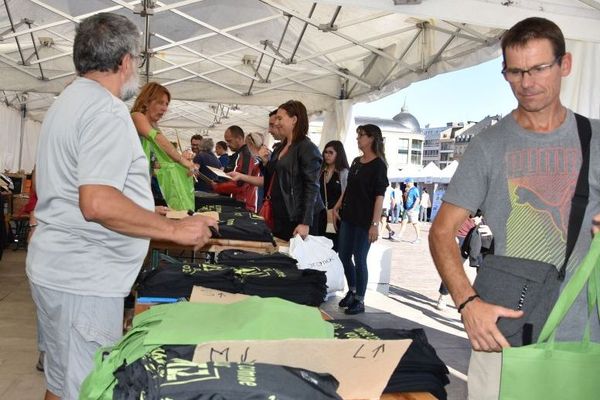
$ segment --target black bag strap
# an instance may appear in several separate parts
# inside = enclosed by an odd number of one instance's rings
[[[575,112],[578,134],[580,140],[582,156],[582,162],[573,198],[571,204],[567,236],[567,243],[564,263],[559,272],[559,279],[564,280],[569,259],[575,247],[582,225],[589,198],[589,183],[588,179],[589,171],[591,133],[591,124],[589,119]]]

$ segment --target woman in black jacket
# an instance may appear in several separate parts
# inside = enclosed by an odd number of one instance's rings
[[[299,233],[304,238],[310,233],[315,234],[317,230],[317,217],[324,207],[319,194],[319,178],[322,161],[321,155],[316,145],[312,143],[308,137],[308,118],[306,108],[300,101],[291,100],[279,106],[276,116],[275,126],[283,137],[281,146],[276,149],[268,164],[265,179],[265,193],[269,193],[269,186],[274,185],[270,190],[273,209],[274,228],[273,232],[275,236],[287,240]]]

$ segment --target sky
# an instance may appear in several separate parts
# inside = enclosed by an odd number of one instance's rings
[[[469,68],[440,75],[430,79],[414,83],[408,87],[394,94],[374,102],[356,104],[354,110],[356,116],[365,116],[385,118],[391,118],[401,111],[402,104],[406,104],[407,111],[413,115],[422,127],[428,126],[433,127],[446,126],[446,122],[456,122],[479,121],[489,115],[500,114],[504,116],[517,106],[508,84],[501,75],[501,57]]]

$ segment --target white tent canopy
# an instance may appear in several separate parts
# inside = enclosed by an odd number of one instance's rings
[[[408,178],[412,178],[415,182],[434,183],[446,183],[442,181],[442,171],[434,162],[430,162],[424,167],[411,164],[399,171],[388,171],[388,180],[391,182],[401,182]]]
[[[457,160],[454,160],[449,164],[442,170],[439,176],[439,183],[449,183],[452,177],[456,171],[458,167],[459,163]]]
[[[361,101],[372,101],[393,93],[419,80],[481,63],[499,55],[498,41],[502,31],[518,20],[531,15],[545,16],[557,22],[585,58],[571,86],[564,89],[569,98],[568,105],[585,114],[597,117],[600,113],[600,99],[590,93],[597,93],[600,32],[600,3],[596,0],[560,0],[507,2],[502,0],[423,0],[420,4],[395,6],[391,0],[315,0],[164,0],[160,1],[90,0],[6,0],[0,14],[0,95],[5,104],[22,112],[30,119],[40,121],[54,98],[75,76],[71,59],[72,43],[76,24],[86,16],[102,11],[110,11],[126,15],[137,24],[147,45],[144,49],[143,81],[154,80],[168,87],[174,97],[169,112],[161,122],[167,133],[178,133],[185,142],[193,132],[220,138],[227,125],[238,124],[248,131],[266,130],[266,113],[275,106],[291,98],[301,100],[311,112],[328,111],[326,118],[335,120],[335,131],[326,134],[342,139],[350,126],[348,106],[335,107],[335,102],[341,100],[351,104]],[[20,137],[17,131],[10,137]]]
[[[423,167],[411,164],[401,170],[388,170],[388,180],[391,182],[402,182],[408,178],[412,178],[414,179],[420,175]]]
[[[441,172],[440,168],[433,162],[429,162],[423,169],[420,174],[416,179],[418,181],[427,183],[438,182]]]

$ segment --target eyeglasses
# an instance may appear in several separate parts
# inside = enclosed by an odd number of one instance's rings
[[[131,58],[136,66],[139,68],[145,67],[144,66],[147,60],[146,59],[145,52],[141,52],[143,53],[136,54],[132,54],[130,53]]]
[[[559,56],[550,63],[537,65],[525,70],[517,68],[505,68],[501,71],[503,75],[508,82],[513,83],[520,82],[524,77],[525,73],[528,73],[530,77],[534,79],[542,77],[547,75],[555,64],[560,63],[562,56]]]

